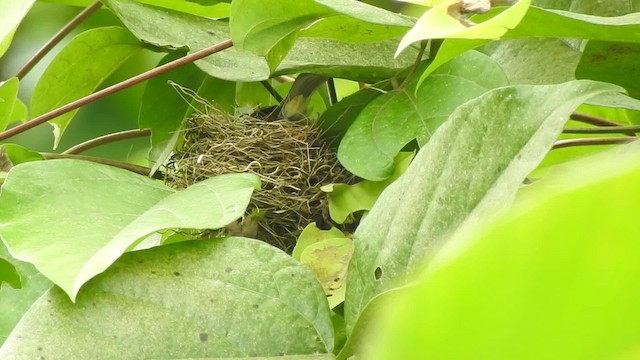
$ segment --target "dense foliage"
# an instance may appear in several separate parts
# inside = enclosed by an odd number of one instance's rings
[[[91,28],[75,36],[46,64],[27,106],[17,93],[31,63],[0,83],[0,354],[1,359],[237,359],[251,357],[259,359],[468,359],[635,359],[639,356],[640,247],[634,220],[640,196],[640,150],[634,141],[640,129],[640,76],[636,62],[640,51],[640,0],[557,0],[412,0],[398,11],[353,0],[268,0],[199,1],[139,0],[57,0],[52,2],[85,8],[68,26],[70,30],[95,11],[111,11],[121,24]],[[336,168],[346,183],[325,177],[308,181],[323,197],[305,201],[311,212],[328,214],[328,222],[303,224],[297,232],[278,234],[296,243],[290,254],[264,241],[255,224],[287,217],[290,213],[255,208],[255,199],[274,187],[278,162],[291,169],[286,146],[272,148],[275,164],[268,175],[255,170],[265,158],[238,165],[238,172],[208,177],[177,161],[176,154],[192,152],[192,165],[206,164],[227,136],[216,137],[210,152],[189,146],[193,133],[194,115],[237,122],[285,99],[278,109],[297,104],[290,81],[300,74],[313,74],[326,83],[310,99],[312,110],[302,122],[319,130],[327,143],[304,143],[303,152],[318,145],[329,155],[321,165]],[[59,153],[41,153],[10,142],[12,137],[46,122],[52,124],[57,146],[82,106],[146,80],[138,117],[139,128],[90,140]],[[81,155],[87,149],[132,137],[149,137],[148,162],[143,165]],[[7,52],[16,31],[36,0],[0,0],[0,57]],[[104,82],[140,51],[164,54],[157,67],[118,84]],[[201,181],[183,186],[162,180],[178,169]],[[245,136],[257,136],[269,126],[264,122]],[[298,188],[279,191],[277,196],[292,196]],[[315,160],[304,157],[298,173]],[[283,131],[298,132],[298,124]]]

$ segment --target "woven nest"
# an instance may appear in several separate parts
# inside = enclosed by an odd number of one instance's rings
[[[267,121],[248,116],[234,117],[208,106],[206,112],[194,115],[188,121],[183,144],[166,166],[166,182],[178,188],[185,188],[201,180],[222,174],[248,172],[258,175],[262,181],[262,190],[255,191],[245,217],[260,213],[256,237],[287,251],[291,251],[301,230],[309,223],[315,222],[322,227],[333,225],[329,217],[326,196],[319,187],[331,183],[352,183],[353,177],[338,164],[335,151],[322,136],[320,129],[304,123],[285,120]],[[215,234],[219,236],[234,235],[229,227]]]

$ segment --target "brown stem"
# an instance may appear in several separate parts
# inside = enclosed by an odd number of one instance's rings
[[[9,138],[66,113],[104,97],[132,86],[161,74],[203,58],[233,46],[232,41],[228,39],[210,47],[198,51],[143,73],[101,90],[46,113],[24,123],[0,133],[0,141]]]
[[[149,129],[134,129],[115,133],[109,134],[92,139],[76,145],[66,150],[61,154],[77,154],[96,147],[113,142],[121,140],[143,137],[148,136],[152,133]]]
[[[590,128],[582,128],[572,127],[563,129],[563,133],[578,134],[601,134],[620,133],[625,134],[631,136],[635,136],[635,133],[640,132],[640,125],[634,125],[632,126],[610,126]]]
[[[635,141],[638,139],[634,137],[602,137],[600,138],[587,138],[571,139],[559,140],[553,145],[553,149],[557,149],[575,146],[585,146],[602,145],[623,144]]]
[[[89,16],[99,9],[103,4],[99,1],[95,1],[71,20],[57,33],[34,54],[22,67],[15,76],[19,79],[21,79],[54,47],[67,35]]]
[[[591,115],[587,114],[575,112],[571,114],[570,119],[597,126],[620,126],[621,124],[606,119]]]
[[[71,159],[88,161],[98,163],[115,167],[127,170],[141,175],[148,176],[151,170],[150,168],[145,167],[114,160],[95,157],[71,154],[45,153],[40,153],[46,160],[61,159]],[[154,178],[159,178],[159,173],[153,175]]]
[[[260,82],[262,85],[278,103],[282,102],[283,100],[282,96],[281,96],[269,82],[265,80]]]

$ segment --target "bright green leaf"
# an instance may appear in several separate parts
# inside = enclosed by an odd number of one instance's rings
[[[589,41],[584,50],[575,74],[577,78],[596,80],[612,83],[622,86],[628,91],[629,95],[635,98],[640,98],[640,85],[638,81],[640,78],[640,70],[637,66],[637,61],[640,55],[640,44],[636,43],[617,43],[611,42]]]
[[[305,227],[300,235],[294,248],[292,253],[292,257],[297,260],[300,260],[301,255],[306,248],[311,245],[328,239],[335,238],[339,238],[344,237],[344,234],[338,229],[334,227],[328,230],[322,230],[317,227],[316,223],[311,223]]]
[[[367,359],[527,359],[638,359],[640,310],[637,305],[640,300],[640,267],[637,260],[640,255],[637,231],[628,225],[636,223],[640,192],[637,185],[640,180],[640,152],[636,143],[627,147],[558,168],[556,174],[528,188],[516,205],[493,223],[467,229],[459,234],[450,248],[446,247],[430,263],[418,285],[389,303],[385,310],[379,339],[370,339]]]
[[[404,87],[380,96],[368,104],[351,126],[340,143],[338,155],[341,164],[351,172],[365,179],[379,181],[389,178],[394,173],[394,159],[404,146],[416,138],[421,145],[426,143],[432,134],[459,105],[484,93],[490,89],[506,85],[507,79],[498,64],[485,55],[474,51],[465,54],[453,60],[430,76],[414,95],[415,79]]]
[[[147,82],[140,107],[138,119],[139,127],[151,129],[151,148],[149,154],[149,161],[151,165],[151,174],[153,174],[171,154],[180,136],[180,131],[186,118],[192,111],[190,104],[192,99],[186,98],[171,83],[190,89],[196,89],[202,84],[205,74],[193,64],[187,64],[169,72],[162,74],[151,79]],[[183,52],[177,52],[165,56],[160,62],[159,66],[184,56]]]
[[[326,299],[313,274],[305,267],[280,250],[257,240],[238,238],[192,241],[126,254],[103,274],[87,284],[78,295],[77,301],[74,305],[59,288],[54,288],[35,303],[0,349],[0,357],[4,360],[23,358],[72,359],[122,359],[241,358],[290,354],[330,354],[333,348],[333,330]]]
[[[114,71],[140,48],[139,42],[126,29],[119,27],[103,27],[89,30],[80,34],[64,47],[51,62],[39,80],[34,90],[31,102],[31,116],[36,117],[79,99],[90,94]],[[55,146],[57,146],[63,133],[77,112],[74,110],[58,117],[50,122],[54,126]]]
[[[532,37],[569,38],[586,39],[619,42],[640,42],[640,12],[617,17],[602,17],[572,13],[567,11],[542,9],[531,6],[518,26],[505,34],[503,38],[528,38]],[[420,78],[419,85],[434,70],[451,59],[466,51],[482,45],[489,41],[486,40],[447,39],[443,43],[431,64]],[[476,14],[476,18],[483,18]]]
[[[4,55],[9,47],[16,29],[35,2],[35,0],[0,0],[0,58]]]
[[[450,9],[460,5],[460,0],[449,0],[438,5],[428,10],[425,14],[421,16],[416,25],[405,35],[400,43],[396,55],[412,43],[422,40],[444,38],[471,39],[496,39],[501,37],[509,30],[515,28],[524,16],[530,4],[531,0],[519,0],[513,5],[493,17],[478,24],[468,24],[469,20],[463,19],[464,14],[457,14]]]
[[[18,92],[19,80],[15,77],[0,83],[0,131],[5,130],[9,124],[18,121],[24,121],[27,117],[27,111],[26,107],[18,97]]]
[[[30,150],[22,146],[15,144],[1,144],[0,146],[5,150],[6,154],[10,160],[13,165],[17,165],[26,162],[42,160],[44,159],[42,155],[35,151]]]
[[[367,211],[371,209],[383,190],[405,172],[414,156],[414,153],[400,152],[394,162],[394,174],[388,179],[381,181],[373,181],[365,180],[353,185],[343,184],[330,184],[322,187],[323,191],[328,193],[329,211],[332,220],[340,224],[344,223],[351,214],[363,210]]]
[[[449,232],[455,229],[468,218],[474,218],[503,207],[510,203],[523,180],[541,161],[560,133],[571,112],[588,98],[600,93],[623,90],[613,85],[588,81],[574,81],[558,85],[512,86],[495,89],[458,107],[446,122],[420,151],[405,173],[385,190],[367,216],[363,219],[354,236],[355,251],[349,268],[345,316],[350,333],[359,316],[371,300],[384,291],[401,286],[404,276],[412,272]]]
[[[178,192],[151,179],[120,169],[84,161],[64,160],[25,162],[14,167],[9,174],[0,193],[0,234],[15,258],[32,263],[45,275],[64,290],[73,301],[84,283],[106,269],[124,252],[141,239],[157,231],[174,228],[213,229],[221,228],[242,216],[254,188],[260,185],[257,177],[250,174],[232,174],[211,178]]]
[[[640,11],[640,1],[636,0],[610,0],[606,1],[590,0],[573,0],[571,6],[568,10],[572,12],[607,17],[611,17],[625,15],[633,12]]]
[[[20,276],[15,268],[12,263],[0,257],[0,289],[2,288],[2,284],[5,282],[15,289],[19,289],[22,287],[21,282]]]

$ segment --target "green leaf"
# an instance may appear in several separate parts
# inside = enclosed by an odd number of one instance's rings
[[[209,229],[221,228],[242,216],[254,188],[259,186],[259,178],[250,174],[230,174],[208,179],[179,192],[148,178],[124,170],[89,162],[73,160],[55,160],[28,162],[15,166],[8,175],[0,195],[0,234],[15,258],[32,263],[46,276],[63,289],[73,301],[83,284],[109,267],[119,256],[145,237],[160,230],[178,228]]]
[[[374,99],[391,89],[388,81],[381,84],[376,84],[370,87],[366,87],[346,97],[327,109],[320,117],[317,122],[317,126],[321,128],[328,138],[332,138],[341,139],[351,125],[359,116],[366,106]]]
[[[560,85],[512,86],[495,89],[458,107],[421,150],[405,173],[385,190],[367,216],[363,219],[354,236],[355,250],[349,269],[345,315],[348,331],[352,332],[359,316],[371,300],[383,292],[402,285],[404,276],[412,272],[449,232],[455,229],[468,218],[473,219],[492,212],[509,204],[524,179],[541,161],[560,133],[571,112],[585,100],[597,94],[623,90],[617,86],[589,81],[572,81]]]
[[[576,79],[574,74],[582,53],[576,41],[553,38],[525,38],[523,39],[512,39],[496,41],[487,44],[478,49],[496,61],[501,67],[512,85],[521,84],[534,84],[538,85],[560,83]]]
[[[266,58],[270,68],[274,70],[291,49],[299,35],[324,38],[350,42],[370,42],[390,39],[402,35],[413,23],[407,18],[373,6],[355,1],[317,0],[301,0],[297,1],[283,0],[271,0],[268,7],[260,0],[237,0],[232,3],[230,21],[231,35],[235,45],[240,48]]]
[[[530,4],[531,0],[519,0],[513,5],[489,19],[477,24],[470,25],[468,20],[461,18],[465,15],[461,13],[453,13],[452,9],[456,6],[460,6],[460,0],[449,0],[438,5],[430,9],[421,16],[417,23],[403,38],[398,48],[397,53],[403,51],[406,47],[415,42],[430,39],[446,38],[467,39],[496,39],[501,37],[509,30],[515,28],[524,16]]]
[[[3,242],[0,241],[0,256],[8,260],[17,270],[20,275],[22,288],[16,289],[6,286],[0,288],[0,322],[0,347],[15,326],[36,300],[42,296],[53,284],[43,275],[36,270],[31,264],[19,261],[11,257]]]
[[[556,174],[527,188],[515,206],[493,222],[470,228],[462,232],[430,262],[417,286],[398,297],[385,308],[379,338],[370,338],[367,359],[471,359],[636,359],[638,354],[640,311],[637,305],[640,298],[639,267],[640,246],[635,229],[628,227],[636,221],[640,191],[637,185],[640,180],[640,152],[636,143],[627,147],[558,168]]]
[[[351,126],[340,143],[338,155],[341,164],[351,172],[364,179],[379,181],[389,178],[394,173],[394,159],[404,146],[414,139],[418,139],[419,144],[425,144],[433,133],[459,105],[484,93],[488,90],[508,84],[506,78],[498,64],[485,55],[475,51],[466,53],[447,64],[430,76],[414,95],[415,79],[404,87],[380,96],[368,104]]]
[[[5,282],[15,289],[20,289],[22,286],[20,276],[16,269],[12,263],[0,257],[0,289],[2,288],[2,284]]]
[[[90,94],[114,71],[125,61],[141,48],[136,38],[131,35],[126,29],[119,27],[104,27],[88,30],[78,35],[61,50],[51,62],[39,80],[34,90],[31,102],[31,116],[36,117],[86,96]],[[56,148],[63,133],[77,112],[74,110],[58,117],[50,122],[54,127],[55,143]]]
[[[352,44],[320,38],[301,38],[295,45],[275,73],[271,74],[265,59],[247,51],[242,51],[234,47],[195,62],[195,64],[210,75],[220,79],[245,82],[266,80],[271,76],[305,72],[336,77],[343,77],[359,81],[374,82],[394,76],[398,71],[412,64],[418,51],[413,49],[397,59],[393,59],[392,55],[397,45],[397,41],[391,40],[366,44]],[[188,47],[191,52],[196,51],[230,38],[228,24],[223,22],[157,8],[133,2],[119,2],[112,0],[105,0],[107,4],[127,27],[140,39],[145,42],[161,48],[177,48]]]
[[[171,83],[191,89],[196,89],[202,84],[205,74],[193,64],[187,64],[169,72],[156,76],[148,81],[144,92],[138,118],[139,127],[151,129],[151,148],[149,152],[149,161],[151,165],[151,174],[153,174],[171,154],[180,136],[180,131],[186,118],[193,110],[190,103],[190,99],[185,98]],[[165,64],[186,55],[182,52],[175,52],[164,57],[158,65]]]
[[[637,60],[640,55],[640,43],[622,43],[593,41],[589,41],[584,50],[575,74],[578,79],[589,79],[607,82],[622,86],[626,89],[631,97],[640,98],[640,85],[637,80],[640,76],[640,69],[637,68]]]
[[[224,0],[220,1],[216,0],[137,0],[137,2],[156,6],[205,17],[220,18],[228,17],[230,7],[228,3],[231,0]],[[95,0],[40,0],[48,2],[76,6],[81,6],[85,7],[93,3]]]
[[[35,0],[23,0],[19,1],[13,0],[0,0],[0,58],[5,54],[11,43],[14,34],[18,26],[26,15],[35,2]]]
[[[312,223],[307,225],[300,235],[294,248],[292,253],[292,257],[297,260],[299,260],[304,250],[309,246],[327,239],[344,237],[344,234],[338,229],[334,227],[328,230],[322,230],[317,227],[316,223]]]
[[[216,240],[192,241],[126,254],[106,272],[89,283],[80,293],[74,305],[59,288],[54,288],[35,303],[0,349],[0,359],[30,358],[65,359],[143,359],[274,357],[285,354],[329,354],[333,347],[333,330],[326,299],[313,274],[305,267],[280,250],[256,240],[241,238],[229,238]]]
[[[322,191],[327,192],[328,194],[329,212],[332,220],[339,224],[343,224],[351,214],[363,210],[367,211],[371,209],[383,190],[405,172],[414,156],[414,153],[406,152],[400,152],[394,162],[394,174],[386,180],[380,181],[373,181],[365,180],[353,185],[343,184],[330,184],[322,187]]]
[[[10,160],[13,165],[17,165],[26,162],[42,160],[44,159],[42,155],[35,151],[30,150],[22,146],[15,144],[1,144],[0,146],[5,150],[6,154]]]
[[[27,111],[26,107],[18,97],[19,80],[14,77],[6,81],[0,83],[0,131],[5,130],[9,124],[18,121],[23,122],[27,117]]]
[[[602,16],[605,17],[611,17],[625,15],[633,12],[640,11],[640,1],[636,0],[610,0],[605,2],[594,0],[573,0],[569,9],[571,12]]]
[[[602,17],[579,14],[558,10],[547,10],[534,7],[530,7],[520,24],[514,29],[504,34],[503,38],[529,38],[533,37],[568,38],[586,39],[619,42],[640,42],[640,12],[617,17]],[[434,70],[451,59],[466,51],[485,44],[488,40],[447,39],[443,43],[432,63],[422,75],[420,79],[419,84]],[[483,18],[477,15],[473,18]]]

